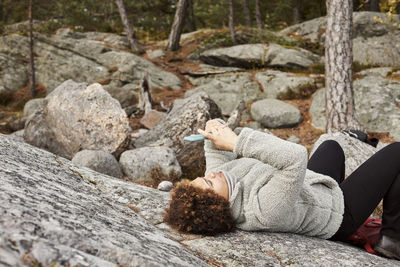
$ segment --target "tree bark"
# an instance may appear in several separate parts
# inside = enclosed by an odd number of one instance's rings
[[[234,27],[234,13],[233,0],[228,0],[229,8],[229,28],[231,37],[233,42],[236,43],[237,43]]]
[[[141,47],[137,40],[135,38],[135,33],[129,23],[123,0],[115,0],[118,7],[121,19],[124,26],[125,31],[132,50],[139,53],[143,53],[144,51]]]
[[[260,29],[262,29],[263,28],[262,17],[260,9],[259,0],[255,0],[255,4],[256,20],[257,28]]]
[[[251,27],[251,16],[250,11],[249,4],[248,0],[242,0],[243,8],[245,16],[246,21],[246,25],[247,27]]]
[[[352,51],[352,40],[351,36],[352,24],[352,0],[327,0],[327,23],[325,45],[325,58],[326,110],[326,115],[327,121],[326,130],[328,133],[345,129],[360,129],[360,124],[356,117],[353,93],[353,83],[352,64],[353,60]]]
[[[188,30],[192,32],[197,30],[195,19],[195,17],[193,5],[193,0],[188,0],[188,2],[187,13],[186,18]]]
[[[29,0],[29,8],[28,12],[29,20],[29,71],[29,89],[31,98],[35,97],[35,83],[36,85],[35,79],[35,75],[34,56],[33,49],[34,45],[33,34],[33,27],[32,10],[33,0]]]
[[[302,0],[295,0],[295,5],[293,9],[293,23],[296,24],[300,23],[301,21],[301,12],[302,4]]]
[[[368,9],[368,11],[380,12],[379,2],[381,1],[378,0],[369,0]]]
[[[188,4],[188,0],[179,0],[174,19],[169,37],[168,43],[166,48],[169,50],[174,51],[178,50],[179,46],[179,43],[184,23],[185,15]]]

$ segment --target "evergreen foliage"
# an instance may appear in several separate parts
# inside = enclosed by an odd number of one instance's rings
[[[46,27],[42,30],[51,32],[61,25],[71,27],[77,31],[123,32],[123,28],[115,1],[105,0],[33,0],[33,15],[35,20],[47,21]],[[167,39],[171,28],[178,0],[125,0],[125,6],[131,23],[135,28],[137,38],[143,41],[150,40],[160,40]],[[198,28],[209,28],[220,29],[228,26],[228,1],[198,0],[193,0],[195,23]],[[278,30],[291,25],[293,18],[293,11],[297,0],[283,0],[273,1],[259,0],[264,29]],[[0,0],[0,33],[4,25],[26,21],[28,17],[28,0]],[[300,9],[300,22],[326,15],[326,0],[315,0],[307,1],[303,0]],[[242,4],[242,0],[234,0],[235,26],[245,26],[246,22]],[[399,13],[400,5],[398,0],[380,0],[380,7],[382,12]],[[255,16],[255,0],[248,0],[250,9],[252,25],[256,25]],[[354,0],[354,10],[361,11],[366,9],[365,0]],[[184,32],[189,31],[189,26],[185,25]]]

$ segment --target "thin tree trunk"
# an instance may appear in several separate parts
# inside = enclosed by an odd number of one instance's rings
[[[302,4],[302,0],[295,0],[295,7],[293,9],[293,23],[296,24],[300,23],[301,21],[301,12]]]
[[[379,2],[381,1],[378,0],[369,0],[368,9],[368,11],[380,12]]]
[[[248,0],[242,0],[243,8],[245,16],[246,21],[246,25],[247,27],[251,27],[251,16],[250,11],[249,4]]]
[[[262,17],[260,9],[259,0],[255,0],[255,5],[256,21],[257,27],[258,29],[262,29],[263,28]]]
[[[125,31],[132,50],[139,53],[143,53],[144,51],[141,47],[137,40],[135,38],[135,33],[129,23],[126,11],[124,5],[123,0],[116,0],[116,4],[117,4],[122,22],[124,26]]]
[[[236,43],[237,43],[234,27],[234,13],[233,0],[228,0],[229,8],[229,28],[231,37],[233,42]]]
[[[3,11],[4,13],[4,0],[0,0],[0,21],[3,21],[4,23],[4,18],[3,13],[4,15]]]
[[[356,117],[353,93],[353,83],[352,66],[353,59],[352,52],[352,40],[351,36],[352,24],[352,0],[327,0],[327,23],[325,45],[325,60],[326,106],[326,115],[327,121],[326,130],[328,133],[345,129],[360,129],[360,124]]]
[[[29,9],[28,13],[29,19],[29,71],[29,87],[31,99],[35,96],[35,75],[34,56],[33,49],[34,45],[33,34],[33,27],[32,10],[33,0],[29,0]]]
[[[187,17],[186,16],[187,26],[189,30],[190,31],[196,31],[197,29],[195,21],[195,17],[193,5],[193,0],[188,0]]]
[[[168,43],[166,48],[169,50],[176,51],[179,47],[179,43],[184,23],[185,15],[188,3],[188,0],[179,0],[174,19],[169,37]]]

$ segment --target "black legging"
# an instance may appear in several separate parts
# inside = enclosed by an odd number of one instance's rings
[[[383,198],[383,217],[381,234],[395,238],[400,239],[400,142],[393,143],[385,147],[376,153],[365,162],[344,180],[345,162],[345,158],[343,150],[337,142],[329,139],[321,144],[309,160],[307,168],[313,171],[330,176],[338,182],[343,192],[344,196],[345,210],[342,223],[339,229],[331,239],[344,241],[359,228],[370,215]]]

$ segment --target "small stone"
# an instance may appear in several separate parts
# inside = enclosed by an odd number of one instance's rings
[[[147,128],[150,129],[154,128],[160,121],[166,117],[166,115],[165,113],[154,110],[151,110],[151,111],[144,115],[142,119],[140,121],[141,124]]]
[[[148,56],[150,59],[154,59],[158,58],[163,57],[165,56],[165,52],[163,50],[159,49],[155,50],[154,50],[146,52]]]
[[[129,134],[131,135],[129,136],[133,139],[137,139],[148,132],[150,130],[144,129],[139,129],[137,132]]]
[[[32,114],[41,107],[42,107],[46,104],[44,98],[35,98],[37,99],[32,99],[27,102],[24,107],[23,112],[23,116],[26,117],[27,117]]]
[[[261,124],[259,122],[255,121],[252,121],[248,123],[244,126],[250,128],[257,130],[261,128]]]
[[[167,192],[171,191],[171,190],[173,186],[172,182],[168,181],[164,181],[160,182],[157,188],[158,190]]]
[[[294,135],[293,135],[289,137],[288,136],[287,141],[288,141],[298,144],[300,143],[300,138]]]

